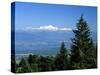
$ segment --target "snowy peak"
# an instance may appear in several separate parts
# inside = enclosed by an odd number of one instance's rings
[[[16,29],[16,31],[71,31],[75,29],[74,27],[74,29],[72,28],[59,27],[58,27],[54,25],[42,25],[44,26],[32,27],[28,27],[20,29]]]
[[[60,29],[58,27],[51,25],[47,25],[49,26],[41,26],[37,28],[33,28],[31,29],[40,30],[53,30],[54,31]]]
[[[55,31],[59,30],[66,31],[72,31],[72,28],[61,28],[56,26],[50,25],[46,25],[48,26],[42,26],[35,28],[33,26],[32,30],[44,30]]]

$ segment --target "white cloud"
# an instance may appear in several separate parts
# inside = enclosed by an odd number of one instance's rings
[[[32,30],[46,30],[55,31],[59,30],[66,31],[72,31],[72,28],[61,28],[51,25],[47,25],[49,26],[44,26],[36,27],[32,27]]]

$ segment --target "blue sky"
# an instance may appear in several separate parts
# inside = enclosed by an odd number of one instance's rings
[[[96,31],[97,23],[97,9],[96,7],[82,6],[65,5],[53,4],[46,4],[34,3],[20,2],[16,2],[15,9],[15,25],[16,29],[18,29],[30,27],[37,27],[44,26],[53,25],[60,28],[61,27],[70,28],[74,28],[76,24],[77,23],[79,18],[82,13],[84,14],[84,19],[88,22],[89,26],[91,29],[91,31]]]

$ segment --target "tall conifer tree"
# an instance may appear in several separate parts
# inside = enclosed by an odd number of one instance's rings
[[[82,14],[80,18],[81,19],[79,19],[77,24],[76,27],[78,29],[74,30],[73,31],[75,36],[72,40],[71,53],[72,53],[71,58],[72,68],[76,68],[75,69],[77,68],[82,69],[87,68],[91,68],[96,67],[96,49],[94,45],[93,41],[91,37],[91,33],[88,25],[86,21],[84,19]]]
[[[62,42],[61,47],[59,52],[55,58],[55,65],[57,70],[63,70],[67,69],[68,58],[68,54],[66,49],[65,46],[64,42]]]

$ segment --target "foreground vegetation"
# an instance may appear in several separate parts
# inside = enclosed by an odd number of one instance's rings
[[[86,21],[84,19],[82,14],[80,18],[80,20],[79,18],[77,25],[76,23],[76,28],[78,29],[74,30],[73,29],[74,36],[75,34],[74,38],[71,39],[72,42],[71,47],[71,53],[69,53],[67,49],[66,50],[64,42],[62,42],[61,46],[59,50],[59,51],[56,56],[48,56],[44,57],[44,56],[33,55],[29,55],[29,57],[27,58],[22,58],[20,62],[17,64],[16,62],[15,65],[16,69],[15,72],[18,73],[34,72],[50,71],[66,70],[82,69],[98,68],[97,67],[97,48],[95,44],[94,45],[93,41],[91,37],[91,33],[90,30]]]

